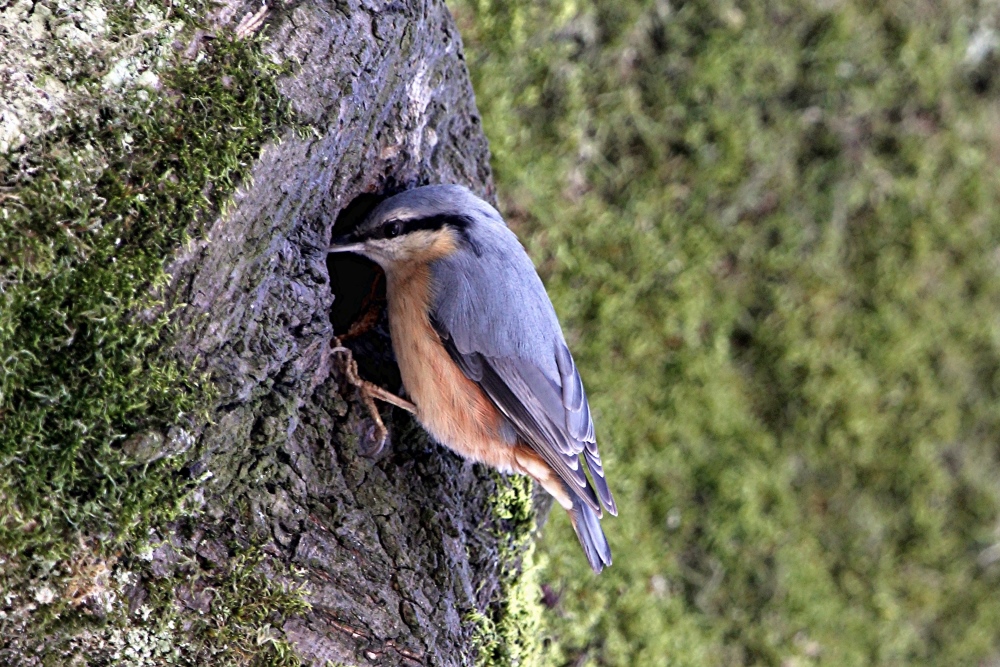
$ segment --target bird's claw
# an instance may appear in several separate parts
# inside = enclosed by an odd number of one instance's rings
[[[378,455],[384,448],[388,433],[380,414],[374,401],[374,397],[369,389],[369,383],[360,378],[358,374],[357,363],[350,349],[342,345],[339,339],[335,338],[333,352],[342,354],[344,360],[342,369],[348,381],[358,389],[360,397],[368,412],[373,422],[372,426],[367,433],[368,438],[375,443],[371,448],[359,449],[359,453],[366,458],[372,458]]]
[[[387,438],[387,431],[384,425],[376,423],[366,433],[366,440],[372,443],[371,447],[359,448],[359,453],[362,457],[369,458],[375,458],[383,451]]]

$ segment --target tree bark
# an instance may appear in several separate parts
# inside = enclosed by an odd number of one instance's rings
[[[209,372],[217,394],[209,423],[193,424],[186,472],[197,480],[185,518],[155,530],[148,569],[122,589],[133,611],[145,603],[157,579],[176,582],[173,604],[182,625],[211,611],[225,596],[202,571],[234,566],[234,555],[252,544],[263,556],[251,566],[275,581],[302,585],[310,609],[287,613],[276,632],[306,664],[467,665],[476,663],[477,617],[496,617],[504,603],[505,579],[515,571],[527,520],[500,516],[494,498],[508,482],[482,467],[466,463],[429,439],[409,415],[380,405],[390,436],[382,453],[367,458],[372,422],[331,348],[335,337],[366,311],[374,326],[350,340],[363,375],[395,391],[400,388],[382,309],[385,291],[377,269],[355,258],[329,258],[326,249],[335,221],[362,195],[384,195],[425,183],[463,183],[490,201],[494,196],[487,143],[480,124],[457,30],[442,0],[378,3],[361,0],[288,1],[261,11],[260,2],[229,3],[205,19],[213,26],[266,36],[265,53],[291,67],[278,86],[290,102],[298,125],[265,148],[224,212],[169,260],[165,297],[177,335],[169,343],[171,356]],[[133,441],[169,450],[185,433],[165,427],[166,438]]]
[[[503,528],[489,504],[497,483],[487,470],[463,462],[433,442],[407,416],[385,410],[391,439],[374,460],[358,455],[369,447],[370,420],[332,354],[331,310],[336,307],[326,249],[335,220],[355,198],[367,193],[388,193],[428,182],[464,183],[488,199],[493,196],[487,143],[481,129],[457,31],[443,2],[426,1],[385,6],[358,2],[296,3],[269,16],[267,49],[282,61],[295,63],[295,73],[280,82],[299,119],[316,132],[287,134],[279,144],[268,147],[235,198],[235,206],[173,263],[174,301],[186,304],[178,315],[184,333],[175,346],[181,356],[205,359],[223,395],[213,423],[201,433],[199,464],[213,475],[205,487],[205,518],[196,522],[193,540],[173,536],[166,550],[202,553],[232,540],[264,535],[271,557],[305,571],[312,610],[285,623],[283,630],[302,657],[312,663],[472,665],[474,625],[466,620],[470,612],[490,613],[500,594],[499,544],[495,534]],[[363,373],[383,381],[394,376],[384,318],[378,330],[356,342]],[[337,286],[347,295],[368,291],[377,271],[352,271],[348,259],[345,274],[362,282]]]

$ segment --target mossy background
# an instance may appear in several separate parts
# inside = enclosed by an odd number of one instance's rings
[[[972,2],[690,2],[453,0],[487,133],[503,210],[542,272],[588,387],[620,517],[603,522],[615,554],[614,565],[598,578],[590,573],[565,516],[554,511],[541,546],[548,662],[577,665],[977,665],[1000,661],[1000,466],[998,444],[1000,376],[1000,108],[997,83],[999,6]]]
[[[305,609],[302,591],[256,571],[263,558],[248,544],[227,545],[231,564],[177,567],[176,579],[150,573],[151,552],[163,542],[155,531],[174,518],[200,473],[184,466],[195,438],[188,430],[204,420],[215,391],[200,368],[178,362],[163,343],[176,335],[162,291],[169,281],[164,264],[176,249],[215,217],[265,145],[292,121],[289,108],[275,86],[282,69],[262,54],[260,41],[220,31],[210,43],[198,31],[207,6],[85,8],[99,29],[74,42],[63,34],[75,24],[86,25],[81,7],[20,4],[3,19],[21,31],[30,22],[39,32],[37,75],[72,92],[73,110],[0,156],[0,664],[250,664],[299,664],[278,632],[283,614]],[[223,591],[201,624],[179,622],[173,600],[178,584],[194,581]],[[138,578],[146,578],[149,590],[132,599]]]

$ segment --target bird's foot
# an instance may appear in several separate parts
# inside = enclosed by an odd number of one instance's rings
[[[375,403],[372,393],[367,388],[368,383],[358,376],[357,363],[350,349],[342,345],[340,339],[334,338],[335,345],[331,351],[342,354],[342,369],[347,380],[359,390],[359,395],[373,422],[373,427],[369,433],[370,440],[374,442],[373,446],[360,451],[361,455],[370,458],[379,454],[383,450],[387,435],[387,430]]]
[[[358,388],[361,399],[373,421],[373,428],[370,435],[375,444],[371,449],[360,452],[363,456],[371,458],[379,454],[384,447],[388,432],[375,403],[376,398],[416,414],[416,406],[412,403],[391,393],[375,384],[360,378],[356,362],[350,349],[342,345],[339,338],[334,338],[335,345],[331,351],[344,355],[343,371],[348,381],[353,385]]]

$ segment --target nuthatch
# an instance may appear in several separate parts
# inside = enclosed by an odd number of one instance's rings
[[[526,252],[495,209],[460,185],[431,185],[407,191],[382,201],[352,232],[332,240],[330,252],[354,252],[377,262],[386,274],[390,335],[405,389],[412,403],[366,382],[365,386],[377,397],[410,411],[433,437],[463,457],[532,477],[565,508],[594,572],[612,563],[610,549],[599,522],[604,510],[617,516],[617,508],[606,482],[585,391],[548,295]],[[590,472],[593,484],[588,480],[581,458]]]

